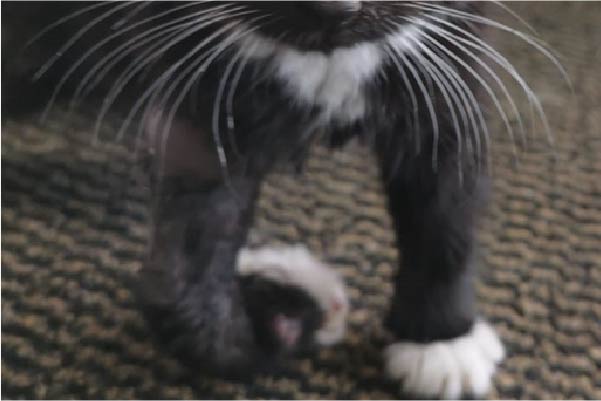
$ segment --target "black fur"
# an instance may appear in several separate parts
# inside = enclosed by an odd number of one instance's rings
[[[183,358],[200,362],[209,371],[242,373],[256,368],[255,361],[283,354],[269,327],[270,307],[302,316],[306,328],[299,346],[308,344],[320,321],[319,309],[307,295],[264,282],[238,281],[235,270],[235,256],[245,240],[258,190],[263,177],[277,164],[302,162],[311,141],[324,138],[331,146],[339,146],[357,136],[378,155],[403,264],[396,280],[394,300],[386,323],[398,339],[425,342],[461,336],[470,329],[475,318],[472,283],[473,229],[486,180],[482,167],[486,160],[465,152],[459,157],[455,130],[436,84],[428,88],[440,116],[440,140],[435,142],[424,98],[420,98],[418,122],[413,119],[412,107],[397,68],[389,63],[375,80],[367,84],[368,109],[364,118],[350,125],[334,123],[313,132],[308,130],[320,109],[302,106],[288,96],[280,83],[265,75],[265,64],[252,61],[242,75],[234,100],[235,128],[231,138],[227,129],[225,107],[221,107],[220,124],[223,129],[223,145],[227,159],[227,169],[219,159],[211,125],[212,113],[220,79],[234,52],[225,51],[199,80],[193,96],[182,103],[173,126],[164,159],[156,160],[152,171],[157,182],[153,208],[153,230],[151,246],[139,278],[141,304],[155,330],[167,347]],[[291,30],[281,40],[300,48],[328,52],[337,47],[380,38],[414,11],[391,3],[365,4],[355,20],[347,19],[346,10],[329,10],[318,4],[245,3],[247,7],[283,17],[261,29],[267,36],[278,37],[284,25]],[[136,97],[167,65],[186,54],[192,45],[213,31],[206,29],[165,54],[150,73],[149,78],[127,88]],[[145,16],[180,3],[157,3],[140,13]],[[56,82],[65,68],[58,65],[47,76],[47,82]],[[64,34],[82,21],[75,20],[62,29]],[[65,41],[57,32],[50,36],[55,44]],[[150,142],[161,139],[160,129],[155,129]],[[160,111],[164,123],[170,102]],[[448,2],[458,8],[468,7],[462,2]],[[20,7],[13,3],[11,8],[17,15]],[[438,159],[433,167],[433,147]],[[75,52],[65,65],[77,58]],[[462,77],[471,84],[469,75]]]

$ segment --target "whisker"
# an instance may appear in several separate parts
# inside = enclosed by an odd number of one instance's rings
[[[422,94],[430,115],[435,143],[437,143],[439,134],[438,116],[433,105],[433,103],[423,82],[414,66],[410,61],[403,53],[404,52],[394,47],[390,47],[403,64],[406,65],[417,84]],[[433,146],[432,167],[436,172],[437,166],[437,147]]]
[[[43,114],[43,121],[52,107],[59,93],[66,82],[77,69],[82,64],[95,52],[111,41],[133,29],[157,19],[165,16],[185,7],[190,6],[190,4],[186,4],[183,6],[177,7],[138,22],[110,35],[93,46],[86,52],[74,63],[71,66],[66,72],[56,86],[46,107]],[[162,28],[162,26],[151,30],[152,32]]]
[[[477,100],[471,89],[455,69],[446,61],[422,43],[420,41],[414,40],[417,47],[421,48],[423,52],[433,59],[434,62],[449,79],[449,81],[452,86],[449,90],[453,93],[453,87],[457,92],[458,95],[461,99],[461,103],[455,95],[454,99],[461,114],[463,123],[467,130],[469,130],[465,112],[467,111],[473,130],[472,129],[474,142],[476,169],[480,169],[481,155],[480,134],[484,133],[485,151],[487,155],[490,153],[489,149],[490,145],[489,136],[490,136],[487,124]],[[469,141],[465,141],[468,153],[472,153]],[[478,116],[478,120],[482,129],[481,133],[475,118],[474,113]],[[422,37],[430,38],[425,32],[422,32]],[[458,137],[458,145],[461,146],[461,137]]]
[[[552,146],[554,141],[551,132],[546,115],[540,101],[535,93],[517,71],[513,65],[500,53],[490,45],[477,36],[453,23],[449,22],[437,17],[429,16],[430,19],[434,19],[441,24],[447,26],[456,31],[466,36],[467,40],[458,36],[459,41],[482,52],[493,61],[504,69],[520,86],[526,95],[532,107],[536,109],[544,126],[548,141]]]
[[[44,28],[33,37],[26,42],[24,49],[30,46],[36,42],[45,35],[52,30],[65,23],[77,17],[86,13],[94,10],[103,6],[112,5],[110,2],[101,2],[76,11],[66,16],[59,19],[53,23]]]
[[[146,118],[150,105],[157,104],[157,99],[165,85],[167,84],[170,77],[174,75],[179,68],[186,62],[193,57],[212,41],[221,38],[229,32],[237,23],[233,22],[221,28],[207,37],[188,53],[185,57],[181,58],[162,74],[142,95],[131,110],[125,123],[121,129],[119,135],[121,136],[133,117],[144,104],[147,104],[143,113],[142,121]],[[166,103],[181,81],[191,73],[204,60],[219,46],[219,41],[203,55],[188,66],[171,84],[163,95],[158,107],[160,109],[164,108],[164,104]],[[240,15],[243,13],[239,13],[235,15]],[[138,135],[142,134],[138,131]]]
[[[482,16],[463,12],[440,5],[427,4],[427,6],[423,5],[421,7],[430,11],[444,11],[447,15],[456,17],[456,18],[469,20],[497,28],[498,29],[512,34],[520,38],[527,43],[532,46],[552,62],[562,75],[568,86],[573,90],[573,86],[569,75],[563,66],[554,54],[549,50],[549,46],[541,40],[533,37],[518,30],[510,27],[499,22]],[[420,7],[417,3],[414,7]]]
[[[253,42],[242,57],[238,67],[234,74],[226,100],[226,128],[227,126],[228,139],[232,147],[232,151],[237,156],[241,156],[237,146],[237,142],[234,135],[235,124],[233,112],[233,105],[235,93],[243,72],[249,61],[251,56],[254,52],[258,45],[256,42]],[[270,14],[264,16],[272,19],[269,21],[272,23],[280,19],[280,17],[275,17]]]
[[[84,77],[80,82],[72,97],[71,105],[77,102],[80,98],[88,96],[100,83],[115,66],[138,49],[150,43],[153,44],[144,51],[140,53],[138,59],[144,60],[163,44],[185,31],[192,23],[188,24],[184,24],[173,27],[162,29],[145,38],[141,37],[145,35],[139,35],[113,50],[100,60]],[[138,63],[133,62],[125,69],[128,70]],[[145,34],[149,34],[151,32],[145,32]]]
[[[226,66],[223,73],[221,78],[219,84],[213,105],[212,120],[212,128],[213,134],[215,138],[219,138],[217,144],[218,148],[221,144],[221,136],[219,132],[219,128],[220,108],[226,85],[229,77],[234,67],[238,62],[242,56],[242,52],[238,51],[231,59]],[[231,117],[233,121],[233,116],[228,116],[227,118]]]
[[[81,29],[57,51],[34,75],[34,80],[40,79],[57,60],[87,32],[95,26],[112,15],[125,8],[131,5],[130,3],[123,3],[104,13],[93,20],[83,28]]]
[[[499,112],[505,124],[513,146],[514,157],[517,159],[517,151],[515,147],[515,142],[513,129],[506,114],[495,93],[484,79],[467,63],[435,39],[424,32],[423,36],[452,59],[460,65],[473,76],[488,94]],[[421,23],[421,20],[411,19],[415,23]]]
[[[148,2],[141,1],[137,3],[139,4],[139,5],[129,12],[122,18],[111,26],[111,29],[118,29],[120,28],[129,21],[136,15],[151,4],[152,3]]]
[[[121,77],[105,99],[101,110],[97,120],[96,127],[97,133],[103,119],[111,105],[129,80],[147,64],[153,57],[157,57],[178,43],[208,26],[216,23],[226,18],[237,16],[230,13],[219,18],[212,18],[208,21],[201,17],[204,22],[193,26],[167,43],[157,50],[149,57],[135,65],[130,71],[123,73]],[[186,62],[200,51],[211,41],[226,31],[229,27],[220,29],[207,37],[197,45],[186,56],[181,58],[169,68],[160,75],[157,79],[142,95],[129,113],[118,134],[118,138],[122,137],[132,118],[149,96],[162,85],[165,80],[175,72],[182,64]]]
[[[434,63],[432,63],[425,57],[412,47],[409,47],[409,51],[413,54],[415,60],[420,63],[431,77],[439,89],[444,99],[451,116],[453,126],[458,144],[457,150],[458,154],[457,160],[458,164],[458,172],[461,180],[462,175],[461,160],[461,131],[456,113],[453,104],[456,104],[459,110],[461,107],[461,103],[458,99],[456,94],[452,89],[446,77],[440,72],[440,68]],[[439,148],[438,137],[434,141],[435,150]],[[421,47],[421,45],[418,40],[414,40],[415,44]],[[433,153],[433,158],[435,157]]]
[[[496,0],[494,1],[490,1],[502,9],[509,14],[534,34],[538,36],[539,35],[535,28],[530,24],[523,18],[508,6],[501,1]]]
[[[404,67],[400,64],[398,58],[394,56],[389,47],[384,48],[388,54],[395,65],[400,74],[404,84],[409,94],[412,105],[412,111],[414,123],[414,132],[419,133],[420,129],[419,126],[420,122],[419,115],[419,107],[416,94]],[[419,135],[416,135],[416,150],[419,154],[420,146],[421,148]]]
[[[224,13],[213,13],[205,16],[205,11],[203,10],[170,22],[154,29],[148,30],[140,34],[125,42],[109,53],[98,62],[81,81],[74,94],[73,99],[75,101],[81,97],[87,95],[95,87],[100,83],[112,68],[134,51],[148,43],[154,44],[139,55],[138,59],[145,60],[156,60],[157,57],[149,57],[155,49],[161,47],[161,45],[185,31],[188,27],[204,21],[211,18],[217,18]],[[138,64],[133,62],[126,70]],[[86,86],[93,77],[94,81],[86,88]],[[222,9],[222,5],[209,10]],[[181,23],[187,20],[192,20],[187,23]],[[145,38],[144,37],[152,33],[153,34]],[[176,26],[169,27],[171,24]],[[105,66],[100,72],[98,71]]]
[[[175,100],[171,107],[161,135],[161,155],[165,155],[169,130],[171,126],[177,110],[193,84],[206,70],[218,56],[238,40],[259,29],[258,25],[242,31],[236,29],[225,39],[219,45],[203,62],[199,67],[195,62],[195,71],[184,86],[179,95]],[[218,157],[225,185],[229,188],[235,199],[238,199],[237,194],[231,183],[227,166],[227,157],[221,139],[217,134],[219,133],[213,130],[213,138],[215,142]],[[252,25],[267,16],[260,16],[250,21]]]
[[[194,82],[201,76],[217,57],[236,41],[258,29],[258,27],[253,27],[243,31],[235,30],[225,39],[218,46],[209,56],[204,59],[202,64],[197,63],[193,64],[195,70],[191,77],[180,92],[179,95],[171,106],[166,123],[164,127],[162,138],[164,140],[168,135],[168,131],[175,116],[175,113]],[[220,138],[216,138],[216,132],[212,132],[217,146],[218,156],[221,166],[225,169],[227,165],[227,158]],[[266,16],[261,16],[251,20],[251,24],[263,19]],[[234,26],[230,23],[227,27],[230,29]]]
[[[237,142],[234,136],[235,124],[233,108],[235,93],[244,70],[247,65],[251,55],[257,46],[255,42],[248,51],[248,54],[243,57],[237,69],[234,74],[226,100],[226,124],[228,133],[228,137],[235,155],[240,156],[240,153],[237,147]]]
[[[484,62],[477,56],[463,45],[461,43],[468,40],[460,36],[452,33],[435,25],[422,20],[422,23],[427,24],[427,27],[434,32],[450,41],[460,50],[480,65],[496,83],[503,93],[507,100],[518,122],[523,141],[525,141],[525,129],[521,115],[513,98],[509,92],[506,86],[495,72],[494,72],[489,65]],[[443,46],[439,42],[434,40],[438,47]]]

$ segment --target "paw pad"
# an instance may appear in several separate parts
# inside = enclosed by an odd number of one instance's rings
[[[255,275],[281,284],[297,286],[311,296],[318,304],[323,312],[325,317],[321,327],[315,332],[315,338],[318,343],[324,345],[330,345],[339,341],[343,338],[346,327],[346,319],[350,308],[343,281],[339,275],[317,259],[303,246],[294,246],[279,248],[263,248],[256,250],[242,249],[238,256],[238,274],[243,275]]]

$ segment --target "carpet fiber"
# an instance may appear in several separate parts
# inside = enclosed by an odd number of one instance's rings
[[[386,340],[380,324],[391,293],[397,256],[374,163],[366,150],[354,145],[332,155],[319,147],[314,149],[302,177],[274,173],[262,189],[258,215],[250,240],[254,244],[303,242],[345,276],[352,300],[349,334],[343,344],[321,351],[313,357],[291,361],[280,373],[243,383],[206,378],[185,370],[176,361],[158,352],[138,311],[129,288],[142,258],[148,235],[147,187],[130,151],[109,137],[117,131],[107,123],[97,144],[92,143],[93,118],[84,113],[71,115],[58,111],[43,125],[31,120],[4,119],[2,132],[2,398],[323,398],[366,399],[402,397],[398,385],[383,378],[380,351]],[[507,348],[508,356],[499,369],[490,398],[601,398],[601,81],[599,71],[601,60],[601,3],[525,3],[512,6],[557,50],[573,81],[573,94],[548,62],[510,35],[496,35],[492,40],[527,78],[545,106],[555,141],[551,152],[540,124],[535,124],[529,146],[515,156],[501,122],[492,120],[490,129],[497,134],[492,144],[494,191],[490,209],[481,226],[482,264],[478,290],[481,312],[496,326]],[[524,99],[518,105],[527,111]]]

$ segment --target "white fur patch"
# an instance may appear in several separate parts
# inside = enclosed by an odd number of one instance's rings
[[[263,248],[256,250],[242,249],[238,256],[238,271],[240,275],[258,275],[264,278],[283,284],[297,286],[313,297],[321,308],[325,317],[322,327],[316,333],[316,340],[319,344],[326,345],[334,344],[343,338],[346,327],[346,320],[349,310],[349,304],[342,278],[338,274],[315,258],[303,245],[281,248]]]
[[[384,48],[389,45],[399,51],[404,51],[408,46],[412,46],[410,39],[418,36],[419,31],[415,26],[402,26],[396,33],[389,35],[380,41],[362,43],[349,47],[343,47],[327,53],[316,51],[302,51],[257,34],[251,34],[241,41],[240,48],[245,56],[256,59],[270,58],[275,77],[282,82],[290,95],[299,103],[311,106],[320,106],[322,110],[321,118],[323,123],[335,120],[339,122],[353,122],[364,116],[366,108],[364,85],[375,77],[389,53]]]
[[[493,328],[487,323],[483,321],[478,321],[470,332],[464,336],[448,341],[441,341],[428,344],[404,343],[397,343],[387,347],[384,354],[387,374],[393,379],[402,379],[403,390],[414,395],[455,399],[467,393],[477,396],[482,396],[489,390],[493,374],[497,364],[504,358],[504,349]]]

